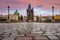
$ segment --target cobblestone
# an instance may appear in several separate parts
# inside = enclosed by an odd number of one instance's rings
[[[16,40],[22,38],[20,39],[23,40],[23,38],[27,40],[60,40],[60,23],[40,23],[28,22],[29,23],[25,22],[27,23],[0,23],[0,40]],[[26,39],[28,38],[30,38],[31,39]],[[16,39],[16,38],[17,38],[18,39]],[[27,37],[27,38],[26,38],[26,37]]]

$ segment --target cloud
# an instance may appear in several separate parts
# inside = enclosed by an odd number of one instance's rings
[[[60,0],[53,0],[49,1],[46,1],[46,3],[50,4],[48,5],[53,5],[60,6]]]
[[[24,4],[25,4],[25,2],[17,0],[18,1],[12,0],[0,0],[0,3],[12,4],[21,4],[19,5]]]
[[[56,8],[54,9],[60,9],[60,7],[58,7],[56,6],[60,6],[60,0],[0,0],[0,12],[6,12],[8,4],[11,8],[10,10],[12,10],[10,11],[16,10],[16,9],[20,11],[21,10],[23,11],[21,13],[25,14],[23,13],[27,12],[22,10],[22,9],[26,9],[29,3],[30,4],[31,4],[34,9],[37,8],[35,9],[41,9],[42,11],[41,12],[45,11],[48,10],[46,13],[50,10],[51,10],[51,6],[53,6],[53,4]],[[40,10],[38,13],[38,10],[36,10],[35,14],[36,12],[37,14],[40,13]],[[40,8],[40,7],[41,7],[42,8]],[[11,11],[11,13],[12,13],[12,12]]]
[[[43,5],[37,5],[39,6],[35,6],[38,7],[43,7]]]
[[[49,4],[53,4],[57,6],[60,6],[60,3],[51,3]]]
[[[19,4],[22,5],[26,3],[22,2],[10,1],[9,3],[9,1],[6,3],[15,4]]]
[[[56,6],[60,6],[60,3],[56,3]]]

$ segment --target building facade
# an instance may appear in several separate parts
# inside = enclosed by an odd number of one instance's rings
[[[19,20],[18,15],[9,15],[9,19],[12,20],[17,20],[15,21]]]
[[[18,21],[19,19],[19,12],[17,10],[13,13],[15,14],[9,14],[9,20]],[[8,15],[4,16],[7,18],[5,19],[8,19]]]
[[[55,14],[54,19],[56,23],[60,23],[60,15],[56,15]]]
[[[54,18],[56,20],[60,20],[60,15],[55,15]]]

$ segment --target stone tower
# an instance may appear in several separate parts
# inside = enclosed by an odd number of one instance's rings
[[[33,7],[32,9],[30,4],[28,5],[27,14],[27,21],[33,21],[34,14],[33,11]]]

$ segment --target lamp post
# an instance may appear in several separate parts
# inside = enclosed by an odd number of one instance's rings
[[[9,18],[9,14],[10,6],[8,6],[8,20]]]
[[[10,6],[6,7],[8,8],[8,21],[10,21],[9,18],[9,14]]]
[[[52,13],[53,17],[52,17],[54,20],[54,6],[52,6]]]
[[[54,6],[52,6],[52,22],[56,22],[54,20]]]

